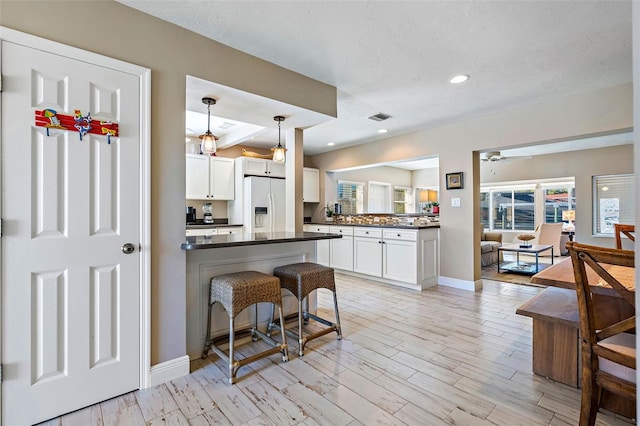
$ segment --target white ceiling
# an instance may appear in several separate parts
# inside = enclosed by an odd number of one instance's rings
[[[282,114],[289,118],[282,123],[283,129],[305,123],[304,150],[309,155],[398,135],[472,117],[632,81],[631,1],[231,1],[118,0],[124,4],[194,31],[227,45],[334,86],[338,89],[338,119],[331,119],[292,108],[283,112],[283,106],[244,93],[234,93],[245,114],[237,116],[231,106],[225,113],[225,103],[233,103],[228,96],[212,108],[212,114],[261,126],[268,131],[242,143],[252,146],[273,146],[277,141],[277,125],[273,120],[273,115]],[[196,134],[206,131],[206,106],[201,103],[202,96],[217,95],[225,88],[200,80],[188,90],[187,108],[201,113],[192,115],[200,118],[187,124]],[[450,85],[449,78],[458,73],[470,74],[470,80],[459,85]],[[376,122],[366,118],[380,112],[392,115],[388,121]],[[564,149],[585,149],[587,143],[566,143]],[[245,115],[248,102],[256,114]],[[390,131],[383,136],[376,132],[385,127]],[[327,142],[335,142],[335,147],[328,147]]]

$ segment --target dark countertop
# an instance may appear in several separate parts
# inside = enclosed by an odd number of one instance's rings
[[[217,224],[215,223],[211,224],[198,223],[194,224],[188,224],[186,225],[186,229],[207,229],[225,227],[241,227],[244,225],[240,224],[240,225],[235,224],[229,225],[231,224]]]
[[[193,250],[217,248],[270,244],[331,239],[340,238],[343,236],[336,234],[304,232],[299,233],[289,232],[278,232],[276,233],[259,233],[251,234],[247,233],[241,234],[230,234],[211,236],[198,236],[186,237],[186,242],[181,245],[181,249],[186,250]]]
[[[366,224],[346,223],[324,222],[322,223],[307,223],[304,225],[311,225],[334,226],[343,226],[366,227],[393,228],[394,229],[419,229],[436,228],[440,228],[440,222],[431,222],[426,225],[395,224]]]

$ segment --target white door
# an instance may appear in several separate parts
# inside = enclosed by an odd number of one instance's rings
[[[138,76],[2,41],[2,209],[3,225],[2,248],[2,424],[32,424],[139,388],[140,376],[140,210],[140,85]],[[109,145],[105,136],[86,134],[81,141],[77,132],[52,129],[47,137],[45,128],[34,126],[34,111],[50,108],[61,114],[73,115],[76,108],[97,118],[119,122],[120,137],[112,137]],[[121,248],[129,242],[135,251],[126,255]]]

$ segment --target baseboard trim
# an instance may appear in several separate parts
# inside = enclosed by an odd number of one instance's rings
[[[151,366],[150,375],[150,386],[155,386],[175,379],[190,374],[190,359],[188,355],[184,355],[184,356],[177,358]]]
[[[482,289],[483,285],[482,279],[474,281],[461,280],[455,278],[440,276],[438,280],[438,285],[450,287],[470,291],[478,291]]]

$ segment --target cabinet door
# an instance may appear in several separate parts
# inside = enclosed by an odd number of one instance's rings
[[[303,202],[319,202],[319,170],[312,168],[303,168]]]
[[[234,158],[214,157],[210,157],[209,174],[210,197],[215,200],[234,200]]]
[[[415,284],[417,283],[417,243],[412,241],[392,240],[384,240],[383,245],[383,277],[390,279]]]
[[[199,155],[186,155],[186,199],[209,199],[209,156]]]
[[[354,237],[354,266],[353,271],[356,272],[379,277],[382,276],[382,248],[381,239],[377,238]]]
[[[271,177],[278,177],[285,178],[286,176],[286,168],[284,163],[276,163],[272,161],[268,160],[266,160],[267,172],[270,178]]]
[[[244,165],[244,174],[249,175],[264,176],[268,174],[267,167],[267,160],[263,159],[254,158],[248,157],[243,157]]]
[[[344,236],[338,239],[332,239],[330,245],[330,266],[337,269],[353,271],[353,236]]]

